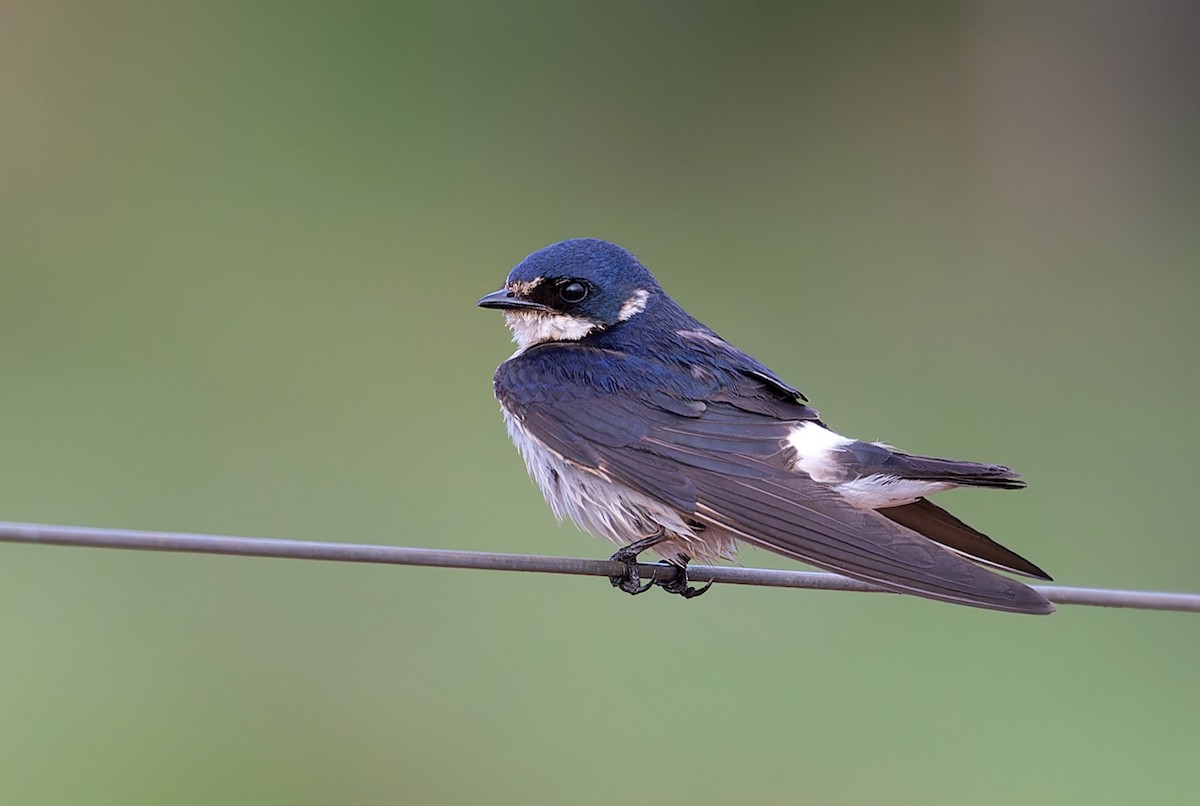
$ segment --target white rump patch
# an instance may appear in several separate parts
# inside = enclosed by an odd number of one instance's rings
[[[644,310],[649,296],[649,292],[643,289],[638,289],[633,294],[622,306],[618,314],[619,321],[626,321]]]
[[[536,310],[518,310],[504,311],[506,323],[513,334],[513,340],[519,345],[518,354],[532,346],[551,341],[572,341],[579,340],[600,327],[599,323],[587,318]]]
[[[863,470],[840,461],[839,454],[844,447],[855,442],[815,423],[804,423],[797,426],[788,437],[788,442],[797,453],[794,468],[807,474],[815,481],[830,486],[857,508],[874,509],[899,506],[913,502],[922,497],[953,488],[951,483],[905,479],[895,475],[879,473],[868,475],[856,475]]]
[[[842,481],[845,475],[836,458],[836,454],[839,449],[856,441],[845,437],[815,423],[801,423],[789,435],[787,441],[796,452],[795,469],[806,473],[815,481],[826,483],[834,483]]]

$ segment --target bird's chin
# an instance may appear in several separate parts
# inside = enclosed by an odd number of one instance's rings
[[[513,339],[521,351],[540,343],[559,341],[576,341],[599,329],[600,324],[593,320],[587,318],[543,311],[527,310],[504,310],[505,323],[513,333]]]

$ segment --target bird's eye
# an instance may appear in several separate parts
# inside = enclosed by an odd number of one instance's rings
[[[587,297],[588,293],[588,287],[583,283],[576,281],[572,281],[560,287],[559,292],[561,298],[566,302],[572,304],[579,303]]]

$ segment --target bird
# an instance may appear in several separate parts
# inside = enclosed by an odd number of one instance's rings
[[[637,595],[656,585],[690,600],[709,589],[689,586],[686,571],[689,562],[735,560],[738,544],[745,543],[888,590],[961,605],[1025,614],[1049,614],[1056,608],[1035,589],[983,566],[1048,581],[1045,571],[929,501],[931,495],[957,487],[1016,489],[1026,486],[1019,474],[1005,466],[908,454],[884,443],[855,440],[831,429],[801,391],[683,310],[632,253],[612,242],[576,237],[534,251],[512,268],[502,288],[479,299],[478,307],[501,310],[518,349],[494,372],[493,387],[509,435],[555,515],[619,546],[611,558],[625,567],[610,579],[618,589]],[[636,558],[650,549],[675,571],[664,580],[641,583]]]

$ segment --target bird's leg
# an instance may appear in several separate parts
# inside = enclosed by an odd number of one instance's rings
[[[667,536],[665,529],[661,527],[656,532],[648,537],[631,543],[621,548],[611,556],[610,560],[622,563],[625,567],[624,574],[609,576],[612,585],[632,595],[643,593],[654,585],[654,581],[642,584],[637,564],[637,558],[640,553],[657,545],[665,540]]]
[[[669,593],[680,595],[686,599],[698,597],[707,591],[713,584],[712,580],[700,588],[688,587],[687,565],[691,558],[681,554],[679,556],[682,561],[681,565],[670,563],[662,563],[675,569],[675,573],[669,580],[663,581],[656,580],[652,583],[660,586]]]

